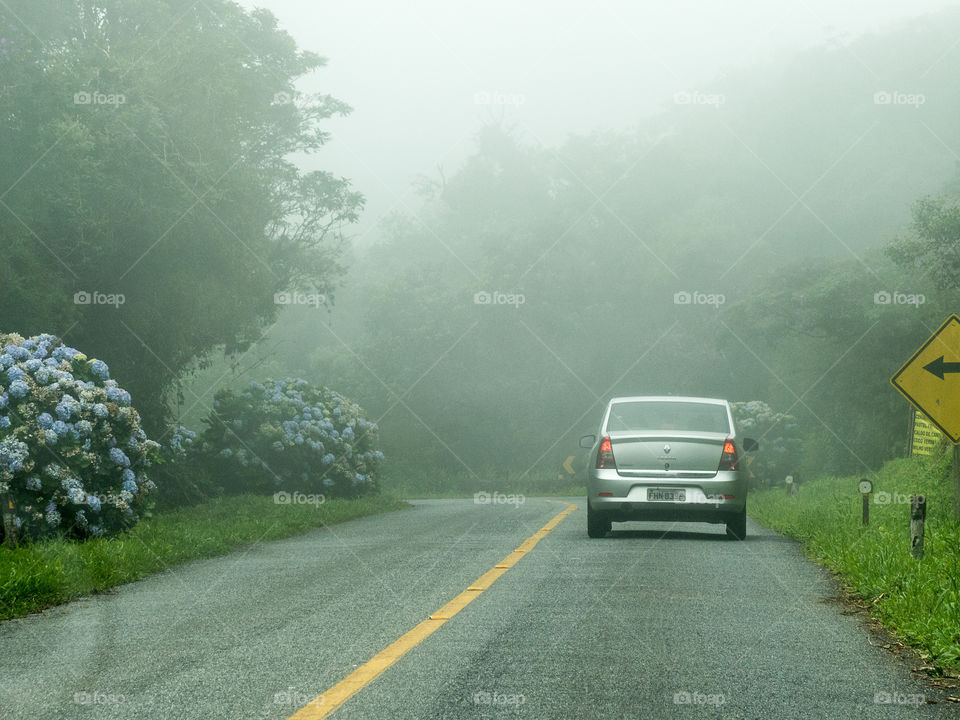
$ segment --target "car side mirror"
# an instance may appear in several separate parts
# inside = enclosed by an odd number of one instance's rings
[[[580,438],[579,443],[579,447],[588,449],[591,448],[594,444],[596,440],[596,435],[587,435]]]
[[[748,452],[753,452],[759,450],[759,443],[755,439],[749,438],[744,438],[742,445],[744,450]]]

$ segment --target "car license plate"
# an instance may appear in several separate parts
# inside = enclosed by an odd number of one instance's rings
[[[651,488],[647,490],[647,501],[670,502],[685,502],[685,490],[681,489],[665,489]]]

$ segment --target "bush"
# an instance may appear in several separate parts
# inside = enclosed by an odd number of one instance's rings
[[[162,439],[161,461],[152,472],[157,478],[159,487],[156,496],[156,510],[162,511],[199,504],[219,496],[223,494],[223,488],[217,486],[206,465],[198,452],[199,443],[195,432],[177,423]]]
[[[140,417],[131,404],[130,394],[110,379],[108,366],[100,360],[90,359],[48,333],[27,339],[15,334],[0,334],[0,495],[6,494],[14,505],[14,522],[23,536],[35,538],[60,533],[81,537],[109,533],[135,525],[149,493],[156,486],[144,473],[160,446],[148,439],[140,426]]]
[[[267,380],[264,384],[253,382],[239,394],[226,388],[215,395],[214,408],[205,422],[208,426],[203,435],[203,450],[209,463],[216,462],[216,475],[229,478],[229,492],[272,492],[279,491],[320,493],[327,497],[355,497],[378,492],[379,470],[383,455],[377,448],[377,424],[366,420],[360,407],[337,393],[324,387],[314,387],[302,379]]]
[[[756,439],[760,444],[760,449],[748,466],[755,484],[765,485],[773,483],[781,483],[787,475],[799,476],[799,467],[801,443],[796,419],[791,415],[772,410],[769,405],[761,401],[756,400],[747,402],[732,402],[731,407],[738,432],[746,436]]]

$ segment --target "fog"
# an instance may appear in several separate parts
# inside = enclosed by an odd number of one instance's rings
[[[315,163],[352,178],[368,199],[367,210],[358,226],[358,241],[369,239],[378,219],[395,209],[417,209],[417,200],[409,185],[416,175],[454,169],[472,149],[476,131],[485,123],[504,122],[530,142],[556,146],[569,134],[626,128],[674,103],[674,94],[692,91],[743,67],[760,66],[785,53],[819,45],[840,46],[859,36],[880,31],[896,21],[954,5],[943,0],[832,2],[828,0],[643,3],[620,0],[595,3],[534,1],[528,2],[450,3],[439,0],[395,4],[372,0],[318,3],[307,0],[243,1],[243,6],[269,8],[301,46],[327,56],[330,65],[297,84],[305,91],[330,93],[354,106],[350,117],[328,123],[335,139]],[[846,56],[851,65],[864,63],[852,53]]]
[[[261,470],[268,460],[222,446],[247,423],[225,425],[221,409],[270,379],[291,378],[350,400],[380,429],[362,436],[385,454],[382,467],[354,471],[404,493],[460,494],[484,482],[550,492],[581,485],[586,461],[577,439],[594,430],[606,401],[617,393],[725,397],[762,426],[761,476],[870,471],[905,452],[912,410],[889,386],[889,377],[954,306],[959,277],[955,231],[960,145],[956,83],[960,10],[943,2],[666,4],[442,3],[170,1],[143,5],[21,0],[0,3],[3,136],[0,146],[0,224],[8,258],[0,267],[0,312],[21,340],[48,333],[106,365],[133,399],[147,432],[162,443],[184,426],[198,433],[203,462],[166,475],[166,502],[175,505],[241,489],[222,477],[216,458],[239,456]],[[282,450],[292,427],[257,423]],[[328,479],[309,458],[297,477]]]

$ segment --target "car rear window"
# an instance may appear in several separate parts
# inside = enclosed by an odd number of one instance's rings
[[[725,405],[688,402],[668,401],[634,401],[613,403],[607,423],[606,431],[615,431],[676,430],[681,431],[730,433],[728,414]]]

